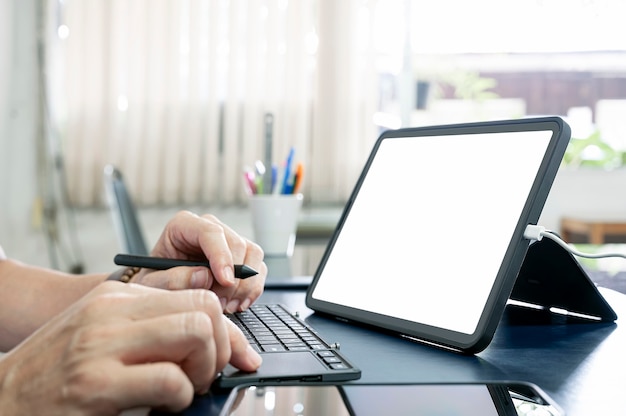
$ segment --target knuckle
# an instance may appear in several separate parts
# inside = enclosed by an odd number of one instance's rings
[[[71,355],[75,356],[79,359],[90,352],[96,350],[99,345],[101,345],[103,339],[108,339],[112,336],[110,328],[106,326],[87,325],[77,329],[73,329],[73,332],[67,353]]]
[[[216,216],[212,214],[208,213],[204,214],[203,213],[202,217],[210,222],[215,223],[220,223],[220,222]]]
[[[188,219],[197,217],[195,214],[188,210],[181,210],[176,213],[172,219],[172,221],[177,221],[181,220],[183,221]]]
[[[191,304],[195,310],[200,310],[204,311],[208,313],[212,316],[217,316],[222,314],[221,307],[219,299],[216,293],[210,290],[193,290],[189,291],[191,298]]]
[[[208,231],[212,232],[216,232],[225,233],[225,226],[215,215],[206,213],[208,214],[202,214],[201,218],[205,221],[203,221],[203,226],[207,228]]]
[[[264,258],[264,252],[260,245],[255,242],[248,240],[247,243],[249,247],[250,252],[255,255],[262,259]]]
[[[205,343],[212,339],[214,333],[213,322],[210,316],[205,313],[199,312],[191,312],[183,315],[183,321],[181,327],[185,334],[192,337],[198,341]]]
[[[246,239],[239,235],[233,235],[231,238],[230,243],[234,251],[235,250],[240,251],[244,251],[250,248],[250,242]]]
[[[107,311],[115,310],[117,309],[116,305],[119,305],[128,296],[118,293],[113,293],[109,291],[104,291],[100,290],[92,297],[85,298],[81,308],[81,315],[89,320],[96,320],[107,316]],[[116,285],[116,289],[120,288]]]

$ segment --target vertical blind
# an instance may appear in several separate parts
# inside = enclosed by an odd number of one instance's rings
[[[264,114],[275,115],[273,160],[280,164],[293,145],[296,159],[306,167],[302,191],[309,202],[342,202],[347,198],[378,133],[371,119],[376,109],[377,79],[369,36],[374,2],[348,0],[109,0],[51,2],[47,12],[48,32],[55,34],[47,44],[47,78],[52,121],[61,140],[69,199],[75,206],[92,206],[102,203],[102,170],[110,162],[121,169],[136,202],[140,205],[214,203],[237,203],[244,200],[243,169],[264,156]]]

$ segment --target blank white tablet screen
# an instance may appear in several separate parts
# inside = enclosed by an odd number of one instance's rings
[[[382,141],[320,275],[312,296],[316,299],[472,335],[475,330],[552,136],[552,131],[525,131],[459,135],[392,138]]]

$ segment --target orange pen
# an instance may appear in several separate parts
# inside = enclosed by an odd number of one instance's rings
[[[303,165],[302,163],[298,163],[294,177],[294,181],[293,192],[291,193],[296,194],[299,190],[302,182],[303,170]]]

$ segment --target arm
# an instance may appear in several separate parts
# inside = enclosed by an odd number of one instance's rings
[[[103,274],[93,274],[78,276],[33,266],[29,266],[13,260],[0,258],[0,290],[2,306],[0,310],[0,351],[7,351],[15,346],[36,329],[80,298],[100,283],[105,280],[107,275]]]

